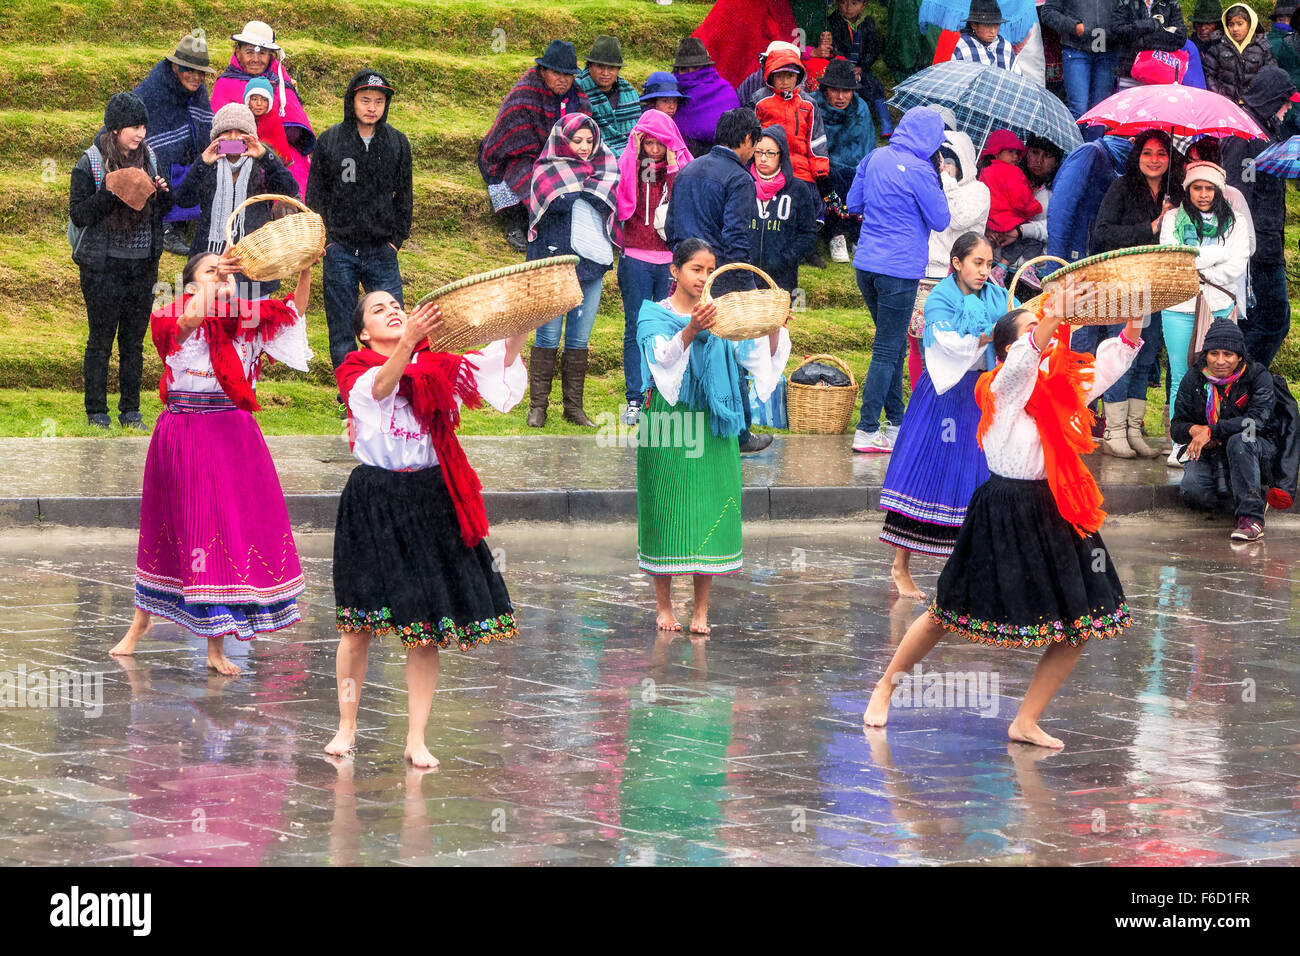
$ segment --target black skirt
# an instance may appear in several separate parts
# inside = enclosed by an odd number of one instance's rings
[[[515,637],[517,629],[509,594],[485,540],[470,549],[463,542],[457,517],[439,467],[401,473],[363,464],[352,471],[341,497],[334,541],[333,579],[338,630],[351,632],[396,633],[406,646],[435,644],[444,648],[454,641],[464,651],[478,644]]]
[[[1081,537],[1061,515],[1046,480],[1028,481],[992,475],[973,495],[952,554],[940,575],[935,602],[928,612],[943,627],[973,641],[1001,647],[1025,647],[1065,641],[1074,646],[1090,638],[1110,638],[1132,622],[1115,567],[1098,533]]]

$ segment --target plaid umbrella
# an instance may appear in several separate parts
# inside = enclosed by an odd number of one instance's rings
[[[922,29],[930,25],[937,25],[941,30],[960,31],[965,27],[971,5],[970,0],[922,0],[919,11],[919,24]],[[1033,0],[997,0],[1005,21],[999,33],[1011,44],[1019,43],[1027,37],[1033,25],[1038,22],[1037,8]]]
[[[1300,136],[1292,136],[1286,140],[1275,144],[1264,150],[1255,160],[1255,167],[1257,171],[1288,179],[1300,178]]]
[[[896,86],[889,104],[904,112],[915,106],[945,106],[953,111],[958,129],[968,134],[979,151],[991,130],[1009,128],[1023,139],[1035,135],[1043,136],[1067,153],[1082,143],[1082,138],[1069,111],[1061,101],[1043,87],[1008,70],[964,61],[952,61],[931,66],[913,75]]]

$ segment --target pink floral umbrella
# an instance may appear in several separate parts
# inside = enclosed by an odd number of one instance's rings
[[[1177,84],[1137,86],[1118,91],[1081,116],[1077,122],[1082,125],[1102,125],[1113,135],[1133,136],[1147,129],[1167,130],[1172,136],[1235,136],[1245,139],[1268,138],[1267,134],[1244,110],[1227,98],[1209,91]]]

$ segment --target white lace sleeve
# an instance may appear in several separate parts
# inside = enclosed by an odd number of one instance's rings
[[[1087,388],[1086,401],[1090,403],[1101,395],[1117,381],[1132,364],[1140,350],[1142,342],[1140,338],[1136,345],[1127,343],[1125,336],[1121,334],[1101,342],[1096,349],[1093,383]]]
[[[958,383],[983,357],[986,347],[980,346],[978,336],[963,335],[954,331],[937,331],[933,332],[934,344],[924,349],[925,369],[929,374],[936,393],[941,395]]]
[[[739,342],[736,347],[737,361],[750,372],[754,379],[755,389],[761,402],[766,401],[775,389],[789,359],[791,344],[787,329],[781,328],[776,353],[771,353],[767,336]]]
[[[343,396],[347,405],[358,433],[367,437],[373,433],[386,434],[392,421],[397,394],[396,389],[383,400],[376,399],[373,394],[374,383],[380,368],[376,367],[367,370],[356,379],[349,393]]]
[[[515,406],[523,397],[527,387],[527,371],[521,358],[517,356],[510,366],[505,366],[506,343],[502,340],[494,342],[484,347],[479,354],[465,356],[474,371],[476,388],[484,402],[499,411],[506,412]]]
[[[689,362],[689,351],[683,345],[680,333],[670,336],[656,336],[650,343],[653,354],[647,356],[647,362],[656,387],[668,404],[675,405],[679,395],[682,381]]]
[[[262,351],[293,369],[303,372],[308,372],[308,363],[314,354],[308,344],[305,326],[305,318],[290,301],[287,306],[295,316],[293,323],[280,329],[274,337],[262,343]]]
[[[990,390],[995,399],[995,406],[998,411],[1023,408],[1032,393],[1036,383],[1041,354],[1032,342],[1032,332],[1026,332],[1008,349],[1003,366],[991,383]]]

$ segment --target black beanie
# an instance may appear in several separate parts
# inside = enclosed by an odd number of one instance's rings
[[[111,97],[106,107],[104,117],[104,125],[107,130],[116,131],[134,126],[147,125],[148,113],[144,102],[132,92],[120,92]]]
[[[1202,347],[1203,354],[1215,349],[1222,349],[1232,351],[1243,357],[1247,354],[1244,335],[1236,323],[1224,318],[1220,318],[1213,321],[1206,333]]]

